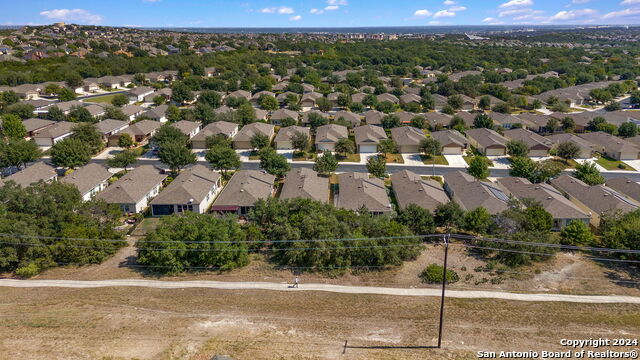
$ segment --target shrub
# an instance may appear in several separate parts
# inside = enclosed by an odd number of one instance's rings
[[[29,278],[34,276],[38,274],[40,270],[38,266],[34,263],[30,263],[27,265],[19,268],[15,270],[15,274],[20,277],[23,278]]]
[[[424,269],[420,276],[423,282],[428,283],[442,283],[443,279],[443,266],[435,264],[431,264]],[[454,270],[447,269],[446,276],[448,284],[452,284],[459,281],[459,276]]]

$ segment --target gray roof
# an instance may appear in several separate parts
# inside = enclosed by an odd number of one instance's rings
[[[298,197],[311,199],[324,202],[328,202],[329,198],[329,180],[325,177],[321,177],[314,171],[308,168],[297,168],[291,170],[287,173],[285,181],[280,194],[280,199],[289,199]]]
[[[576,199],[593,211],[598,214],[611,210],[619,209],[624,212],[628,212],[638,209],[638,204],[633,201],[628,199],[613,189],[600,185],[590,186],[580,180],[568,175],[563,175],[550,181],[552,185]]]
[[[291,141],[297,133],[305,134],[308,138],[310,133],[310,129],[305,127],[296,126],[292,126],[281,128],[276,136],[274,141],[278,142],[281,141]]]
[[[442,131],[433,132],[430,134],[432,138],[438,140],[443,147],[451,145],[458,145],[463,148],[467,147],[468,142],[466,138],[461,133],[456,130],[446,130]]]
[[[419,175],[413,172],[407,170],[403,170],[392,175],[391,177],[394,193],[399,207],[402,209],[410,204],[414,204],[433,212],[437,206],[444,203],[448,203],[449,199],[441,184],[437,181],[430,179],[424,179]]]
[[[298,113],[294,111],[287,109],[279,109],[275,111],[274,111],[271,116],[271,120],[282,120],[288,118],[292,118],[290,119],[297,120],[298,118]]]
[[[523,142],[531,149],[545,149],[549,150],[552,146],[552,142],[545,138],[531,131],[521,128],[506,130],[504,132],[504,137],[511,140],[519,140]]]
[[[243,170],[235,172],[232,177],[214,203],[213,207],[242,206],[251,206],[259,199],[265,199],[270,197],[273,189],[273,184],[276,178],[272,175],[256,170]]]
[[[0,185],[4,185],[7,181],[13,181],[17,184],[23,187],[27,187],[41,180],[46,181],[56,178],[57,174],[55,167],[44,162],[40,161],[30,166],[3,179],[0,179]]]
[[[337,206],[345,209],[357,211],[364,205],[369,211],[376,212],[387,212],[392,211],[392,209],[383,180],[376,178],[369,178],[368,173],[362,173],[350,172],[348,173],[343,173],[339,175],[339,189],[338,202]]]
[[[607,180],[606,186],[611,188],[639,202],[640,202],[640,184],[637,183],[626,177],[618,177],[611,179]]]
[[[61,121],[54,124],[36,132],[33,137],[36,138],[55,138],[66,135],[71,133],[73,129],[77,124],[72,122]]]
[[[157,196],[151,202],[152,205],[165,204],[176,204],[201,203],[220,180],[221,175],[206,166],[198,164],[185,169]]]
[[[363,114],[365,117],[365,121],[367,125],[380,125],[382,120],[385,116],[386,115],[382,112],[375,110],[368,110]]]
[[[267,135],[270,139],[273,136],[275,127],[270,124],[256,122],[243,126],[234,138],[234,141],[251,141],[252,137],[257,134]]]
[[[156,121],[150,120],[142,120],[131,125],[127,128],[122,131],[122,133],[126,133],[137,136],[149,136],[159,128],[162,124]]]
[[[444,175],[447,190],[451,196],[457,200],[464,210],[470,211],[483,206],[490,214],[495,215],[507,209],[508,196],[493,183],[483,181],[479,181],[467,173],[460,171],[456,171]]]
[[[160,105],[158,106],[150,109],[143,114],[145,115],[152,119],[164,117],[168,108],[168,105]]]
[[[99,122],[95,124],[98,131],[103,134],[108,134],[112,132],[123,128],[127,126],[128,126],[128,122],[112,119],[106,119],[104,120]]]
[[[498,145],[504,147],[506,147],[508,140],[493,130],[484,128],[478,128],[476,129],[470,129],[465,131],[467,137],[475,140],[481,147],[485,147]]]
[[[222,121],[218,121],[207,125],[197,134],[193,137],[192,141],[201,141],[206,139],[207,137],[221,134],[226,136],[232,133],[237,129],[238,125],[234,123]]]
[[[129,172],[122,177],[98,195],[97,197],[104,200],[109,203],[116,204],[133,204],[137,203],[141,200],[156,186],[161,183],[168,176],[160,173],[158,169],[151,165],[142,165]]]
[[[145,109],[138,105],[130,104],[132,105],[126,105],[121,108],[122,111],[126,116],[130,116],[143,112],[144,110]]]
[[[399,145],[419,145],[423,139],[427,138],[422,130],[414,127],[408,126],[401,126],[403,127],[391,128],[391,135],[394,142]]]
[[[383,128],[378,126],[370,125],[365,125],[354,128],[355,140],[356,144],[378,144],[382,140],[388,138]]]
[[[201,124],[198,122],[190,121],[186,120],[182,120],[172,124],[170,125],[178,129],[185,134],[188,135],[194,130],[200,127]]]
[[[79,191],[83,195],[89,192],[103,182],[109,179],[112,175],[105,166],[95,163],[90,163],[76,170],[60,179],[61,182],[74,185]]]
[[[533,184],[528,180],[524,178],[512,177],[506,177],[498,180],[498,184],[505,188],[507,191],[520,200],[527,198],[535,200],[541,203],[545,210],[551,214],[554,219],[588,219],[590,216],[562,195],[562,193],[551,186],[547,184]]]
[[[579,134],[578,136],[594,144],[596,144],[604,148],[612,151],[621,152],[627,151],[636,152],[640,152],[640,148],[636,145],[628,141],[604,132],[599,131],[595,132]]]
[[[348,130],[345,126],[334,124],[329,124],[318,127],[316,130],[315,144],[324,143],[337,143],[341,139],[348,138]]]
[[[41,129],[54,124],[56,123],[55,121],[43,119],[35,118],[28,118],[30,119],[26,119],[22,122],[27,132],[30,133],[33,131]]]
[[[353,125],[353,126],[357,126],[360,125],[361,120],[361,116],[358,114],[348,111],[337,111],[334,115],[334,119],[337,120],[341,118],[342,118]]]

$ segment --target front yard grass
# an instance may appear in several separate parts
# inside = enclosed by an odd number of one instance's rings
[[[86,99],[84,99],[84,102],[93,103],[107,103],[111,104],[113,98],[118,95],[116,94],[110,94],[108,95],[94,97]]]
[[[346,154],[346,156],[342,154],[336,154],[336,158],[337,158],[339,162],[356,162],[356,163],[360,162],[360,155],[357,153],[353,153],[355,154]]]
[[[577,160],[571,159],[566,160],[559,158],[553,158],[548,161],[550,161],[558,165],[564,169],[574,169],[578,164]]]
[[[309,153],[305,152],[295,151],[292,156],[292,160],[295,161],[312,161],[316,158],[314,153]]]
[[[471,160],[476,156],[478,156],[485,159],[489,167],[493,167],[494,165],[493,161],[492,161],[485,156],[481,155],[477,155],[473,156],[463,156],[463,158],[468,165],[470,165]]]
[[[599,165],[608,170],[620,170],[635,171],[635,169],[619,160],[617,160],[604,156],[601,155],[596,157],[596,161]]]
[[[386,161],[386,163],[393,163],[400,164],[404,164],[404,160],[401,154],[384,154],[384,157]]]
[[[442,155],[436,155],[435,158],[435,165],[449,165],[449,164],[446,158]],[[427,165],[432,165],[433,163],[433,158],[432,156],[420,155],[422,162]]]

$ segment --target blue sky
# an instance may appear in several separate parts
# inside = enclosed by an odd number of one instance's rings
[[[394,0],[238,0],[53,0],[0,0],[0,24],[7,25],[34,24],[47,24],[59,21],[70,23],[127,26],[197,27],[347,27],[370,26],[411,26],[488,24],[640,24],[640,0]]]

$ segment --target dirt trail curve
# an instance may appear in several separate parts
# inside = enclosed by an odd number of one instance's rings
[[[362,286],[345,286],[339,285],[304,283],[298,288],[291,288],[289,284],[283,283],[259,282],[229,282],[207,281],[170,281],[148,280],[107,280],[89,281],[67,280],[26,280],[0,279],[0,287],[31,288],[47,287],[70,288],[128,287],[141,287],[167,289],[200,288],[205,288],[227,290],[259,290],[282,291],[318,291],[353,294],[370,294],[400,296],[426,296],[433,297],[441,295],[441,289],[372,287]],[[457,298],[497,299],[520,301],[545,302],[603,303],[617,303],[640,304],[640,297],[626,296],[613,296],[571,295],[536,293],[513,293],[507,292],[450,290],[446,292],[447,297]]]

